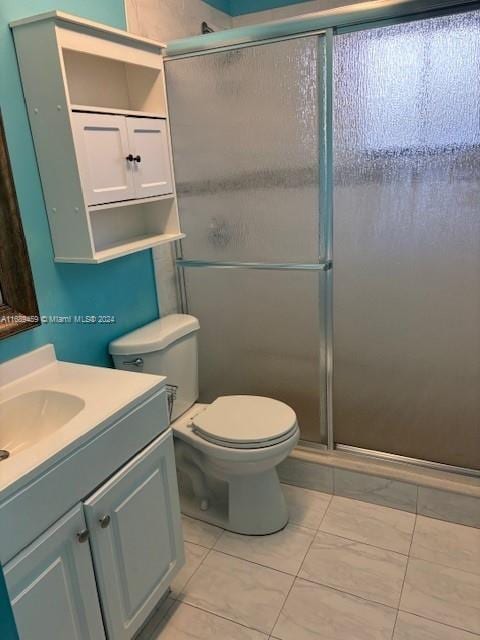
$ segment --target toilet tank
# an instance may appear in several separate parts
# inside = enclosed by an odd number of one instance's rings
[[[173,385],[174,397],[171,419],[174,420],[194,404],[198,397],[198,361],[197,336],[200,326],[197,318],[184,314],[172,314],[154,321],[111,342],[109,346],[109,352],[112,356],[116,368],[126,370],[167,376],[167,385]]]

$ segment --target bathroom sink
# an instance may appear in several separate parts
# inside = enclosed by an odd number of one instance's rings
[[[24,393],[0,403],[0,461],[16,454],[31,446],[61,428],[76,416],[85,406],[85,402],[79,397],[68,393],[51,390],[37,390]]]

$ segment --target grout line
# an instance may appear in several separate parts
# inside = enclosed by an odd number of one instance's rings
[[[366,546],[377,550],[395,554],[408,558],[408,552],[401,552],[396,550],[383,547],[370,543],[350,538],[345,535],[341,535],[337,533],[333,533],[329,531],[319,529],[315,537],[318,537],[319,534],[323,534],[328,535],[342,539],[353,543]]]
[[[408,559],[417,560],[430,564],[447,569],[455,571],[480,578],[480,573],[476,573],[465,569],[435,561],[430,560],[417,555],[410,554]]]
[[[333,494],[330,494],[329,502],[324,512],[315,534],[313,537],[300,565],[296,575],[293,580],[289,590],[285,598],[277,616],[273,625],[270,631],[270,637],[273,637],[273,632],[277,624],[283,610],[292,590],[294,587],[298,579],[298,575],[302,568],[306,557],[315,539],[319,529],[323,522],[325,518],[330,505],[333,498]]]
[[[262,634],[268,638],[269,633],[254,627],[251,627],[243,623],[216,612],[209,609],[204,608],[200,605],[185,601],[176,601],[180,602],[180,606],[184,605],[209,614],[213,616],[234,624],[246,629],[257,632]]]
[[[271,571],[274,571],[291,578],[295,578],[296,574],[292,573],[263,564],[257,561],[250,560],[239,556],[232,553],[226,552],[222,550],[216,549],[212,549],[210,550],[222,555],[242,561]]]
[[[205,555],[202,559],[197,567],[181,588],[179,596],[181,596],[182,595],[184,590],[193,578],[203,564],[207,557],[209,556],[212,549],[209,549]],[[175,601],[181,601],[179,597],[174,596],[172,591],[171,599]],[[195,543],[191,543],[189,544],[193,544]],[[201,545],[196,545],[199,546]],[[204,548],[206,547],[201,547]]]
[[[398,613],[403,612],[401,613],[406,613],[414,617],[417,617],[423,620],[428,620],[426,621],[432,622],[440,626],[444,626],[450,629],[454,629],[468,634],[472,636],[471,640],[475,640],[480,637],[480,635],[475,632],[470,630],[463,627],[457,627],[447,623],[431,618],[425,616],[417,613],[413,613],[409,611],[404,610],[400,609]]]
[[[396,616],[391,638],[393,640],[394,638],[396,628],[399,614],[400,610],[400,606],[402,599],[405,586],[406,578],[408,570],[410,559],[410,555],[413,543],[414,536],[417,523],[418,514],[416,514],[409,548],[408,553],[408,557],[401,589],[400,596],[398,603]]]
[[[397,607],[366,598],[366,597],[355,594],[333,586],[322,583],[316,582],[310,579],[306,578],[302,576],[298,576],[294,579],[297,581],[301,581],[306,582],[315,586],[337,592],[355,599],[357,599],[370,604],[386,608],[391,610],[398,611]]]

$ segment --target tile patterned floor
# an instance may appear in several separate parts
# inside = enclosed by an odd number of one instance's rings
[[[140,635],[138,640],[316,640],[480,640],[480,530],[444,522],[381,506],[284,485],[291,516],[290,522],[283,532],[264,537],[248,537],[230,533],[190,518],[184,518],[186,564],[174,581],[170,597],[162,603]]]

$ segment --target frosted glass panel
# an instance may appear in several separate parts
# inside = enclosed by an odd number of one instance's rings
[[[335,38],[334,72],[335,92],[334,130],[335,138],[334,249],[334,426],[336,442],[471,468],[480,469],[480,82],[480,12],[467,13],[342,35]]]
[[[323,37],[308,37],[289,41],[170,61],[165,64],[173,139],[175,167],[182,227],[187,236],[183,244],[185,257],[210,260],[281,262],[317,262],[319,255],[320,232],[319,228],[318,87],[322,87],[320,75],[323,68]]]
[[[318,301],[325,274],[316,272],[298,272],[197,269],[185,269],[189,311],[200,319],[199,346],[200,401],[210,402],[220,395],[231,394],[249,394],[269,396],[286,402],[296,411],[303,439],[319,442],[321,424],[324,420],[325,397],[318,393],[325,388],[320,362],[320,334],[322,330]]]

